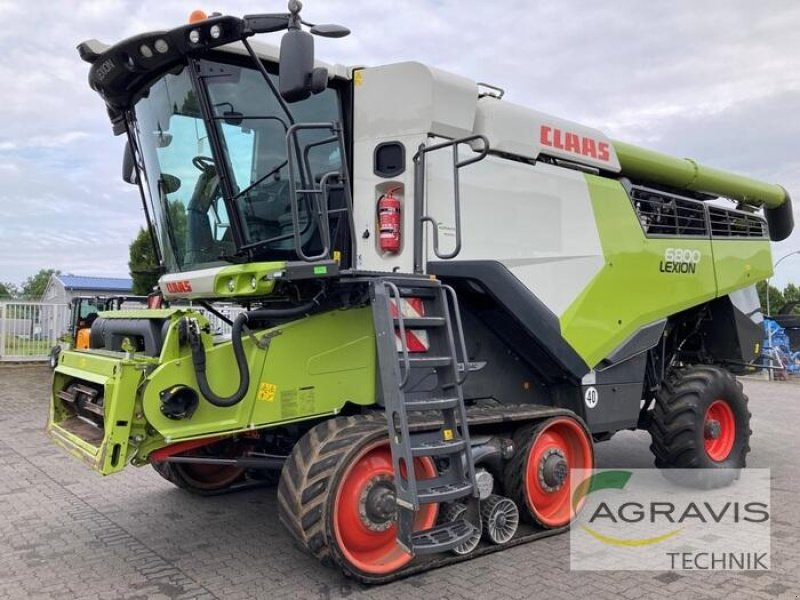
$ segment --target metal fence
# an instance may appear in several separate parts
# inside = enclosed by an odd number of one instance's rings
[[[0,362],[43,361],[48,359],[52,348],[58,344],[59,339],[69,331],[71,310],[68,304],[51,304],[35,302],[7,301],[0,301]],[[224,336],[231,335],[231,326],[220,318],[198,306],[193,306],[194,310],[204,313],[208,319],[212,330],[215,334]],[[224,316],[232,321],[245,309],[239,306],[228,304],[217,304],[213,307]],[[124,304],[123,308],[138,308],[138,306]]]
[[[39,361],[48,359],[51,348],[57,344],[59,338],[65,334],[69,328],[70,310],[68,305],[13,301],[0,302],[0,361]]]

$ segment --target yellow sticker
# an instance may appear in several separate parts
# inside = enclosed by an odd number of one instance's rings
[[[336,249],[333,253],[333,259],[337,264],[341,263],[341,251],[337,250]]]
[[[363,83],[363,71],[359,70],[354,72],[354,85],[357,86],[361,86]]]
[[[259,387],[257,396],[258,400],[273,402],[275,398],[277,390],[277,385],[265,382],[262,382]]]
[[[444,429],[442,432],[444,441],[450,441],[453,439],[454,435],[452,430],[450,429]]]

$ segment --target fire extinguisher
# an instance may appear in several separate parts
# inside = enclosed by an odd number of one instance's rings
[[[393,188],[380,197],[377,204],[379,236],[379,247],[382,252],[397,253],[400,251],[401,243],[401,204],[400,199],[394,196],[394,192],[401,188]]]

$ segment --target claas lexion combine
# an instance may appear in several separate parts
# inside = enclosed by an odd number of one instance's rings
[[[341,26],[307,24],[294,0],[286,13],[233,16],[194,14],[186,26],[134,36],[110,47],[91,40],[78,46],[93,88],[104,100],[115,134],[128,136],[122,177],[139,186],[162,271],[158,287],[173,308],[107,312],[93,323],[89,350],[64,351],[55,370],[48,431],[53,440],[105,475],[148,464],[174,485],[199,494],[217,493],[267,481],[278,482],[278,516],[293,538],[312,555],[362,581],[378,582],[566,529],[574,514],[569,495],[570,469],[594,467],[594,446],[621,430],[647,429],[659,468],[744,467],[750,435],[747,399],[734,376],[759,356],[760,312],[754,285],[772,275],[770,240],[784,240],[793,229],[792,202],[783,188],[612,140],[599,131],[502,100],[502,90],[414,62],[354,68],[315,62],[312,36],[341,37],[349,32]],[[177,306],[182,299],[214,309],[214,300],[242,305],[229,336],[213,335],[203,311]],[[280,49],[249,40],[253,35],[283,31]]]

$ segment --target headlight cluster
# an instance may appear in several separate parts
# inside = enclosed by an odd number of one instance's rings
[[[190,44],[195,45],[199,45],[205,40],[211,40],[215,41],[221,39],[223,32],[223,28],[221,24],[217,23],[207,27],[200,27],[189,30],[188,37]]]
[[[141,56],[148,59],[154,57],[154,51],[160,54],[166,54],[169,50],[169,43],[164,39],[160,38],[155,40],[152,47],[146,43],[141,44],[139,48],[139,52]]]

